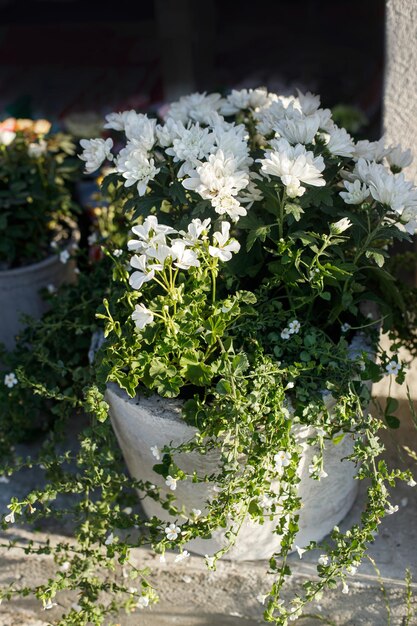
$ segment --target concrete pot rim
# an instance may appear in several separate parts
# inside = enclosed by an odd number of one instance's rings
[[[0,282],[4,279],[8,280],[10,278],[17,277],[41,270],[55,264],[56,262],[60,262],[59,255],[62,251],[70,250],[77,242],[79,238],[77,230],[74,230],[70,238],[67,242],[65,246],[55,252],[44,259],[35,263],[31,263],[21,267],[9,269],[0,270]]]

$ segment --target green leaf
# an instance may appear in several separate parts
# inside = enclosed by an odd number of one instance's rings
[[[250,251],[254,244],[258,239],[263,242],[264,242],[267,236],[270,232],[270,226],[258,226],[255,230],[251,230],[248,235],[247,239],[246,248],[247,251]]]
[[[297,223],[301,219],[301,215],[305,212],[304,211],[298,204],[292,203],[287,203],[284,208],[285,213],[288,215],[292,215],[294,218]]]

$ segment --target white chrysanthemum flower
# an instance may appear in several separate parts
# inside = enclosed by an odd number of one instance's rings
[[[85,162],[85,172],[89,174],[94,172],[102,165],[105,160],[113,160],[113,156],[111,152],[113,145],[113,141],[111,138],[103,139],[99,138],[90,140],[84,139],[80,140],[80,144],[83,149],[83,153],[78,157]]]
[[[150,324],[154,321],[154,317],[153,313],[141,304],[137,304],[134,311],[131,316],[134,322],[137,329],[142,330],[146,326]]]
[[[390,208],[401,215],[406,208],[417,207],[417,189],[414,188],[411,182],[405,180],[403,174],[391,175],[387,173],[385,175],[369,182],[369,187],[371,194],[376,201]]]
[[[348,157],[352,157],[355,150],[355,145],[352,138],[344,128],[340,128],[333,124],[333,127],[325,133],[326,146],[330,153],[337,156]]]
[[[170,489],[170,490],[175,491],[177,487],[177,479],[176,479],[170,475],[168,475],[165,481],[166,486]]]
[[[263,194],[256,184],[256,180],[262,180],[262,177],[256,172],[250,172],[250,181],[248,185],[245,189],[240,192],[238,198],[241,204],[246,205],[247,210],[251,208],[254,202],[260,202],[263,198]]]
[[[179,535],[181,531],[180,527],[173,523],[170,523],[165,529],[165,533],[167,537],[168,540],[172,541],[176,540]]]
[[[140,141],[133,139],[127,143],[126,147],[121,150],[116,160],[116,169],[126,180],[124,184],[126,188],[136,184],[139,195],[141,196],[145,195],[148,184],[159,173],[160,169],[155,167],[153,158],[149,158],[146,152],[144,151]]]
[[[388,375],[395,375],[395,376],[399,373],[401,369],[401,365],[398,361],[392,360],[386,365],[386,371]]]
[[[299,100],[293,96],[286,97],[282,96],[278,96],[274,99],[271,99],[271,102],[269,106],[261,108],[255,115],[257,121],[256,125],[257,131],[263,135],[268,135],[275,132],[278,123],[286,117],[290,118],[295,111],[302,113],[301,105]]]
[[[223,103],[220,110],[220,114],[228,116],[236,114],[238,111],[248,109],[257,109],[266,106],[269,102],[268,94],[266,88],[258,88],[256,89],[250,89],[232,90]]]
[[[175,259],[174,265],[181,269],[188,270],[192,267],[198,267],[200,264],[196,252],[187,247],[187,243],[182,240],[177,240],[172,243],[171,252],[172,250],[172,258]]]
[[[217,246],[209,246],[209,254],[213,257],[218,258],[222,261],[228,261],[232,258],[232,254],[238,252],[240,248],[240,245],[238,241],[230,238],[230,223],[224,220],[221,225],[221,231],[218,231],[213,234],[213,239],[217,242]]]
[[[181,133],[178,137],[173,139],[172,147],[166,148],[166,153],[173,158],[174,162],[184,161],[193,168],[197,166],[202,160],[207,158],[212,151],[215,141],[215,137],[209,128],[201,128],[198,123],[186,128],[182,125]],[[182,178],[188,171],[182,165],[178,173],[178,178]]]
[[[238,221],[239,217],[245,216],[247,213],[247,209],[241,205],[239,201],[231,195],[227,194],[220,194],[212,199],[212,205],[216,212],[220,215],[226,214],[234,222]]]
[[[229,156],[235,160],[237,169],[247,171],[254,160],[249,156],[248,135],[246,129],[243,125],[227,124],[220,124],[216,120],[213,125],[213,130],[215,137],[216,147],[213,151],[213,153],[221,150],[225,156]]]
[[[402,150],[401,145],[391,147],[387,149],[386,159],[391,168],[395,168],[402,169],[409,166],[413,162],[413,157],[410,149]]]
[[[182,181],[183,186],[187,189],[195,191],[204,199],[213,201],[218,197],[223,198],[234,197],[249,184],[249,176],[247,172],[239,169],[239,163],[237,159],[232,156],[225,155],[222,150],[218,150],[215,154],[210,155],[207,162],[203,163],[190,173],[190,177]],[[223,202],[217,200],[217,213],[219,208],[225,212],[227,212]],[[235,215],[238,207],[232,206],[232,211]]]
[[[338,194],[343,198],[345,203],[355,205],[360,204],[364,201],[369,197],[370,193],[369,189],[365,183],[360,183],[362,182],[357,179],[352,182],[345,180],[344,185],[347,191],[343,191]]]
[[[148,261],[146,255],[135,255],[130,259],[130,264],[136,271],[132,273],[129,279],[129,283],[133,289],[138,290],[142,287],[143,284],[153,279],[155,275],[155,270],[149,269],[147,265]]]
[[[290,197],[295,197],[303,195],[305,188],[301,186],[301,182],[314,186],[324,186],[326,183],[322,175],[325,165],[322,157],[314,157],[313,153],[305,150],[305,147],[300,144],[294,147],[290,146],[286,140],[281,139],[271,141],[272,150],[267,151],[264,156],[267,158],[257,160],[261,163],[261,174],[268,177],[272,175],[279,177],[287,189],[287,195]]]
[[[11,373],[6,374],[4,378],[4,384],[9,388],[11,388],[18,384],[18,380],[14,372],[9,372]]]
[[[313,94],[310,92],[302,93],[298,88],[297,90],[299,104],[300,102],[301,109],[304,115],[311,115],[315,113],[319,109],[320,105],[320,96]]]
[[[130,110],[119,113],[112,113],[106,116],[107,123],[103,127],[125,132],[127,139],[137,139],[141,144],[145,152],[151,150],[155,143],[156,139],[155,131],[156,123],[156,119],[150,119],[147,115],[138,113],[134,110]]]
[[[371,142],[367,140],[361,140],[356,143],[353,155],[353,159],[365,159],[370,161],[374,161],[380,163],[390,150],[385,147],[385,138],[381,136],[381,139],[377,141]]]
[[[168,110],[166,117],[186,124],[190,119],[196,122],[206,124],[210,122],[210,117],[213,112],[218,112],[221,108],[223,104],[223,100],[220,94],[216,93],[207,94],[206,92],[202,93],[197,92],[190,95],[181,97],[178,101],[171,104]]]
[[[168,118],[163,125],[156,125],[155,130],[158,145],[163,148],[166,148],[172,145],[175,139],[180,137],[183,131],[184,125],[180,122],[178,122],[171,118]]]
[[[190,557],[190,553],[187,550],[183,549],[182,552],[175,557],[174,562],[180,562]]]
[[[285,139],[292,145],[301,144],[311,144],[318,131],[320,124],[320,119],[318,115],[314,114],[310,116],[305,116],[297,112],[289,119],[285,117],[285,118],[277,122],[275,129],[278,134]]]
[[[282,469],[286,467],[290,464],[291,460],[291,455],[292,454],[287,451],[282,450],[277,453],[274,456],[275,469],[278,471],[282,471]]]

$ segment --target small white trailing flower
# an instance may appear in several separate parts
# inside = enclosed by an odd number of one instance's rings
[[[68,571],[70,569],[71,565],[69,561],[66,561],[62,563],[60,567],[60,570],[66,572],[64,571]]]
[[[288,330],[289,334],[298,334],[299,330],[300,332],[301,325],[299,321],[298,320],[294,320],[290,322],[288,326]]]
[[[328,477],[328,473],[322,468],[317,472],[317,475],[319,479],[323,479]]]
[[[264,605],[266,600],[267,597],[268,599],[269,594],[264,594],[260,593],[256,596],[256,600],[261,604]]]
[[[154,317],[153,313],[141,304],[137,304],[134,311],[131,316],[135,324],[136,329],[141,330],[146,326],[154,322]]]
[[[386,366],[386,371],[388,375],[398,375],[401,369],[401,364],[395,360],[391,360]]]
[[[301,559],[303,555],[307,550],[307,549],[302,548],[297,545],[295,545],[295,548],[297,552],[300,559]]]
[[[325,554],[321,554],[318,560],[318,564],[323,565],[321,566],[325,566],[327,565],[329,561],[329,557]]]
[[[357,571],[359,564],[358,562],[354,561],[351,565],[347,567],[347,571],[350,575],[354,576],[357,572]]]
[[[200,509],[193,508],[191,512],[192,512],[192,515],[196,518],[200,517],[202,512]]]
[[[8,478],[5,476],[0,476],[0,484],[9,484],[10,482],[9,478]]]
[[[338,221],[334,223],[330,224],[330,232],[337,235],[341,234],[352,226],[352,222],[347,218],[343,218]]]
[[[121,249],[115,249],[114,251],[113,249],[113,254],[116,258],[120,257],[123,253],[123,250]]]
[[[407,481],[407,485],[411,487],[415,487],[417,484],[417,483],[412,477],[411,479]]]
[[[53,609],[53,607],[57,606],[57,603],[52,601],[53,600],[49,599],[48,600],[44,602],[43,610],[49,610]]]
[[[385,510],[386,514],[391,515],[399,511],[399,506],[397,505],[393,506],[395,505],[390,504],[388,508]]]
[[[149,606],[149,601],[150,603],[149,597],[145,595],[142,595],[138,600],[137,607],[143,609]]]
[[[190,553],[187,550],[183,549],[182,552],[175,557],[174,562],[180,562],[190,557]]]
[[[347,583],[345,582],[343,582],[342,591],[343,594],[348,594],[349,592],[349,587]]]
[[[291,334],[289,330],[289,328],[285,328],[281,331],[280,335],[282,339],[287,340],[289,339]]]
[[[6,515],[4,519],[6,523],[15,523],[15,516],[14,511],[10,511],[12,512],[7,515]]]
[[[341,331],[342,333],[346,333],[350,330],[351,326],[349,323],[343,323],[341,326]]]
[[[68,250],[64,250],[60,252],[59,257],[61,263],[66,264],[69,260],[71,255],[70,254]]]
[[[114,535],[111,531],[104,542],[104,545],[109,546],[107,545],[112,545],[114,542]]]
[[[17,383],[18,385],[18,380],[15,373],[13,372],[9,372],[11,373],[6,374],[4,378],[4,382],[5,386],[9,388],[13,388]]]
[[[52,295],[52,294],[56,293],[57,289],[54,284],[49,284],[48,283],[47,288],[48,293]]]
[[[282,450],[278,452],[274,455],[275,470],[279,471],[283,471],[281,470],[286,467],[290,464],[291,460],[291,454],[287,451]]]
[[[165,529],[165,533],[167,537],[168,540],[172,541],[176,540],[181,532],[181,528],[175,524],[171,522]]]
[[[170,475],[168,475],[165,481],[165,483],[168,487],[170,490],[175,491],[177,487],[177,479],[176,479]]]
[[[111,150],[113,147],[113,141],[111,138],[105,139],[98,138],[89,140],[83,139],[79,142],[84,152],[78,157],[85,162],[85,172],[90,174],[98,170],[105,160],[113,161],[113,157]]]
[[[365,183],[362,183],[358,178],[352,182],[345,180],[343,183],[347,191],[341,191],[339,194],[343,199],[346,204],[351,204],[356,205],[360,204],[365,201],[369,197],[370,193],[369,189]]]
[[[157,445],[155,445],[150,448],[152,454],[157,461],[161,460],[161,453]]]
[[[215,556],[210,556],[206,554],[205,555],[205,561],[208,568],[211,569],[214,567],[215,561]]]
[[[222,261],[228,261],[232,258],[232,254],[238,252],[240,248],[240,245],[238,241],[230,238],[230,223],[224,220],[221,225],[221,232],[218,231],[213,234],[213,238],[216,242],[218,246],[209,246],[209,254],[213,257],[218,258]]]

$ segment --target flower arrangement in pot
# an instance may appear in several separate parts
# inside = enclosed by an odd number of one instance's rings
[[[274,581],[265,606],[265,619],[282,625],[300,616],[303,605],[340,581],[356,568],[384,515],[394,512],[387,487],[402,479],[413,485],[412,475],[376,462],[382,450],[377,430],[397,423],[389,402],[384,419],[369,412],[370,383],[390,374],[403,383],[404,368],[396,356],[390,357],[379,345],[379,328],[390,332],[396,350],[406,329],[404,303],[390,271],[390,245],[396,240],[410,240],[417,224],[417,192],[400,171],[410,160],[410,154],[380,142],[354,141],[345,130],[336,126],[329,110],[321,109],[319,98],[309,93],[287,98],[260,89],[232,92],[226,99],[217,94],[192,94],[171,105],[163,123],[132,111],[108,115],[106,128],[125,132],[126,143],[117,155],[112,154],[112,139],[85,141],[83,158],[91,171],[108,158],[114,167],[102,184],[112,185],[126,209],[144,220],[133,228],[127,251],[114,257],[115,290],[98,315],[105,323],[106,340],[97,359],[98,378],[109,405],[112,422],[132,476],[142,483],[141,494],[156,553],[173,548],[184,559],[190,550],[204,555],[210,569],[221,556],[238,559],[268,558]],[[317,579],[305,582],[303,594],[284,604],[279,595],[291,572],[287,560],[289,552],[312,550],[330,531],[331,535],[317,566]],[[360,522],[344,534],[337,526],[354,501],[358,480],[369,479],[367,504]],[[99,419],[106,419],[106,405],[98,401]]]
[[[73,277],[74,267],[69,261],[75,234],[74,218],[78,209],[72,198],[72,186],[80,170],[78,160],[73,158],[75,147],[69,136],[61,133],[50,134],[51,124],[46,120],[8,119],[0,123],[0,295],[3,314],[3,321],[0,339],[9,350],[14,344],[14,337],[21,327],[19,316],[25,313],[38,318],[46,308],[39,291],[49,285],[56,287]]]

